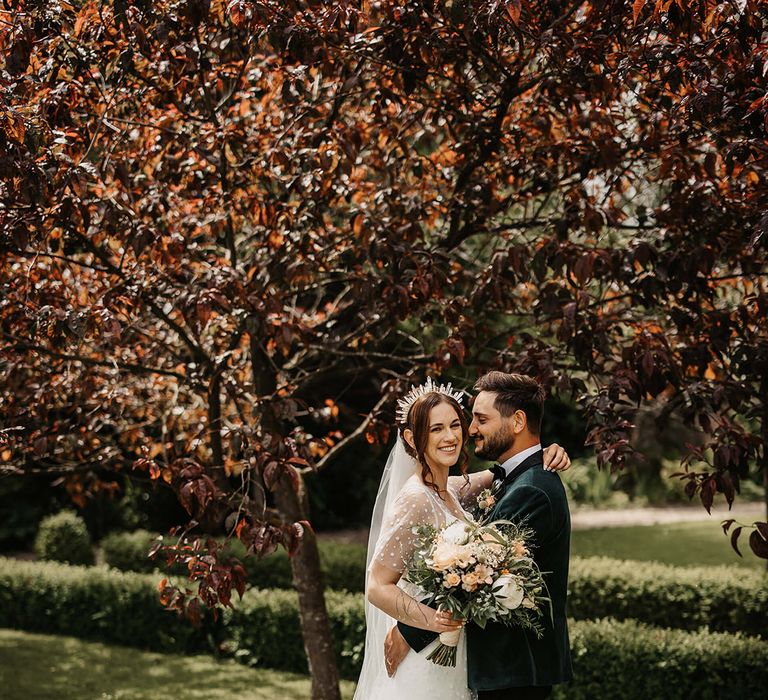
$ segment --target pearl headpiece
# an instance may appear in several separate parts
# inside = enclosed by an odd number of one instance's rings
[[[464,391],[454,390],[451,383],[437,385],[430,376],[425,383],[419,386],[412,387],[409,393],[397,401],[396,419],[399,424],[406,424],[411,406],[422,396],[429,393],[438,393],[443,394],[452,398],[462,405]]]

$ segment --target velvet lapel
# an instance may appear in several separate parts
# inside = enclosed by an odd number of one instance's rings
[[[543,464],[543,451],[539,450],[527,458],[508,475],[501,486],[501,490],[504,491],[512,485],[522,474],[535,466]]]

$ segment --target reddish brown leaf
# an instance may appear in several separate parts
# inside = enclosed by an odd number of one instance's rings
[[[573,267],[573,273],[577,280],[582,284],[586,282],[591,277],[595,259],[595,254],[590,252],[579,257]]]
[[[642,10],[646,4],[647,0],[634,0],[633,7],[633,21],[636,25],[639,16]]]
[[[267,489],[272,490],[275,488],[278,479],[279,479],[281,471],[279,463],[275,461],[270,461],[264,468],[262,475],[264,483]]]
[[[193,598],[189,603],[187,607],[187,616],[191,623],[196,627],[200,626],[201,622],[201,613],[200,602],[198,598]]]
[[[241,600],[246,590],[246,572],[244,568],[241,564],[238,563],[233,565],[232,570],[233,580],[233,584]]]
[[[505,8],[508,15],[514,24],[518,24],[520,19],[522,6],[521,0],[506,0]]]
[[[300,466],[309,468],[311,466],[309,462],[305,459],[300,457],[292,457],[287,460],[288,463]]]
[[[730,539],[731,545],[735,552],[741,557],[742,555],[737,545],[737,542],[743,528],[741,527],[737,527],[732,531]]]
[[[758,530],[754,530],[750,533],[749,542],[750,546],[755,555],[759,557],[759,558],[768,559],[768,541]]]
[[[710,513],[713,502],[715,491],[716,493],[716,485],[713,478],[707,478],[701,483],[700,490],[700,495],[701,501],[708,513]]]

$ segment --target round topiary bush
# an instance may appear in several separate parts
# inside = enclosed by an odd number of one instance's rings
[[[63,511],[59,513],[43,518],[40,524],[34,546],[36,554],[39,559],[57,561],[77,565],[92,565],[94,561],[94,554],[91,539],[84,522],[79,516],[72,512]]]

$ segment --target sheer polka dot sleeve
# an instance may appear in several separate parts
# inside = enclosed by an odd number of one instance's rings
[[[412,530],[416,526],[427,524],[439,525],[439,515],[429,495],[421,484],[414,483],[405,487],[398,495],[385,519],[372,561],[395,571],[402,573],[410,561],[415,549],[416,536]]]
[[[448,480],[448,486],[453,489],[454,494],[464,508],[470,509],[474,507],[476,502],[477,497],[482,490],[490,487],[493,481],[493,476],[489,469],[474,473],[468,475],[468,480],[461,476],[451,476]]]

